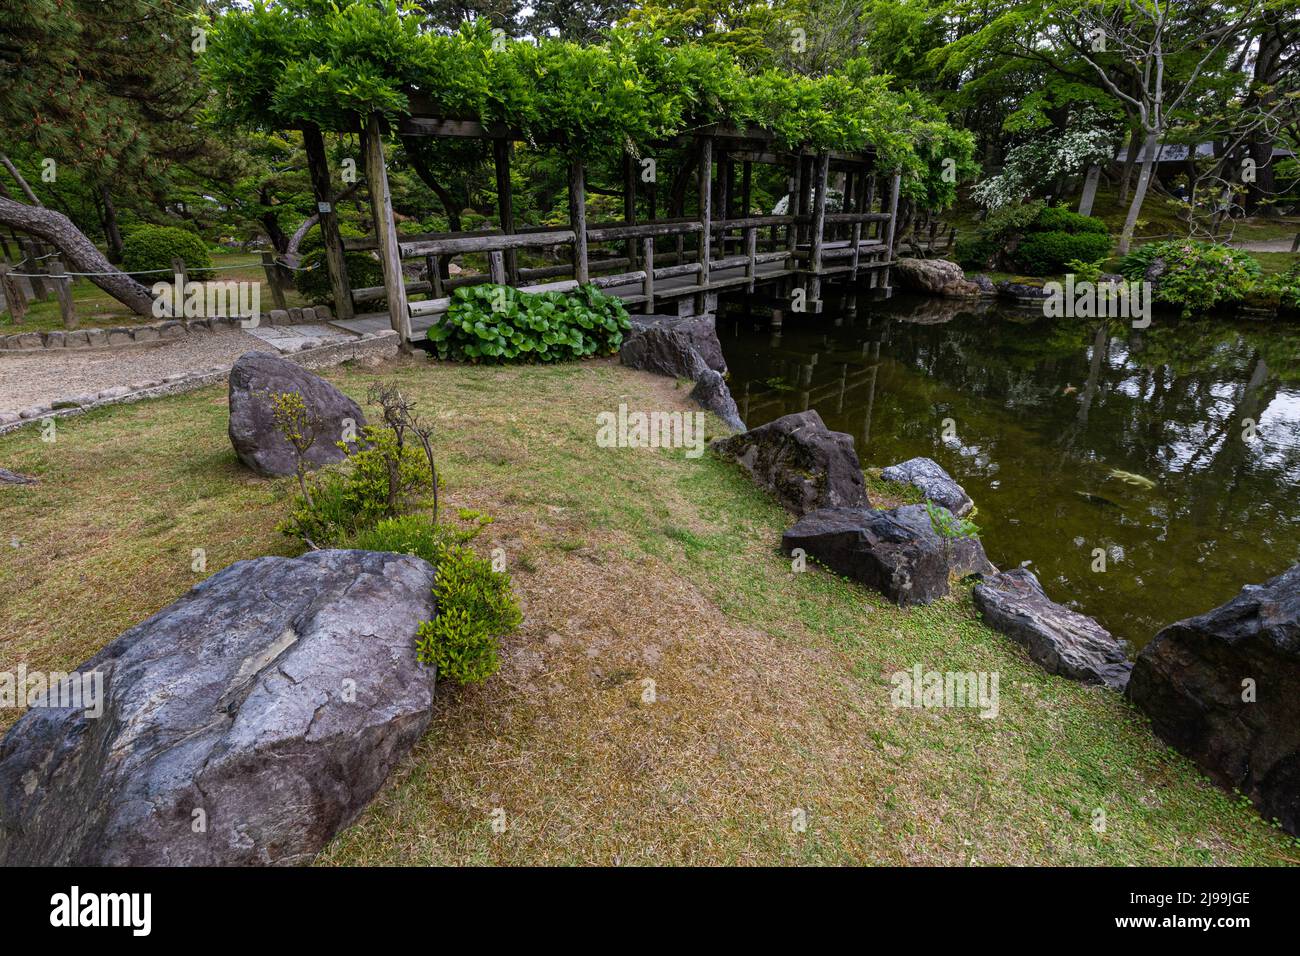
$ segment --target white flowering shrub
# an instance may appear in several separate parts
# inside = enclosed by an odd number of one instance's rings
[[[1030,198],[1035,188],[1063,176],[1074,176],[1092,164],[1110,158],[1114,133],[1098,112],[1087,110],[1075,115],[1065,131],[1050,130],[1011,149],[1000,173],[984,180],[973,187],[972,196],[987,209],[992,210],[1024,202]]]

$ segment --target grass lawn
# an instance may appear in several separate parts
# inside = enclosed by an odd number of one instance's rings
[[[153,317],[139,316],[87,279],[73,280],[72,289],[79,328],[96,328],[122,326],[159,321]],[[264,312],[275,307],[270,289],[265,285],[266,277],[259,253],[212,253],[212,265],[220,268],[213,280],[263,282],[261,307]],[[22,323],[15,326],[8,311],[0,313],[0,335],[31,331],[52,331],[64,328],[57,299],[52,292],[44,302],[32,300]],[[296,292],[287,293],[287,306],[298,307],[310,304]],[[169,279],[164,275],[143,278],[143,284],[151,287],[154,280]]]
[[[526,621],[504,645],[502,670],[481,687],[441,686],[431,727],[360,819],[324,852],[322,864],[812,863],[993,864],[1279,864],[1300,862],[1300,847],[1154,739],[1145,721],[1117,695],[1046,675],[1015,645],[978,622],[965,589],[931,607],[906,611],[820,569],[796,575],[777,547],[790,519],[734,467],[709,456],[690,461],[680,451],[597,448],[594,440],[598,410],[689,408],[676,383],[602,361],[554,367],[481,368],[403,361],[372,370],[340,367],[326,376],[360,401],[375,379],[395,381],[438,418],[436,443],[450,506],[479,508],[495,516],[478,545],[505,548]],[[0,438],[0,465],[40,477],[40,485],[0,489],[5,535],[0,574],[0,667],[70,668],[207,575],[237,560],[293,550],[273,527],[285,513],[291,480],[261,481],[239,468],[227,439],[225,389],[215,387],[181,396],[106,409],[60,423],[57,443],[43,444],[34,428]],[[889,706],[890,674],[917,664],[925,670],[988,671],[1000,674],[1000,714],[984,720],[973,710],[905,710]],[[198,547],[206,551],[206,573],[190,570]],[[1105,832],[1092,828],[1097,810],[1105,811]],[[493,832],[497,808],[504,811],[505,831]],[[791,826],[796,811],[804,811],[806,831]]]

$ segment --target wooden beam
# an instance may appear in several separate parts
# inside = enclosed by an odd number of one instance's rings
[[[624,191],[623,190],[624,221],[625,225],[635,225],[637,218],[636,206],[637,192],[637,165],[632,154],[625,151],[623,157]],[[635,262],[637,254],[637,244],[635,239],[629,239],[626,248],[626,254],[629,260]]]
[[[810,268],[813,275],[810,293],[813,303],[820,303],[822,256],[826,223],[826,210],[828,187],[829,153],[823,152],[816,158],[814,178],[813,218],[810,227]]]
[[[584,284],[589,281],[588,260],[588,246],[586,230],[585,189],[585,169],[583,163],[577,160],[569,160],[569,203],[570,223],[574,238],[574,273],[577,284]]]
[[[330,283],[336,314],[339,319],[350,319],[355,315],[343,246],[339,229],[323,136],[316,124],[306,124],[302,130],[303,139],[309,174],[317,204],[318,222],[322,237]]]
[[[72,330],[77,328],[78,322],[71,290],[72,280],[65,275],[66,271],[60,258],[56,256],[48,260],[46,267],[47,273],[52,277],[51,281],[59,304],[62,321],[65,329]]]
[[[573,230],[564,229],[537,233],[517,233],[510,235],[470,236],[400,243],[400,251],[403,258],[408,258],[429,255],[455,255],[465,253],[500,251],[529,247],[550,247],[568,244],[576,240]]]
[[[742,204],[741,217],[748,217],[752,215],[752,162],[748,160],[744,160],[742,167],[742,185],[741,189],[742,199]]]
[[[643,239],[643,260],[645,264],[645,277],[643,285],[643,293],[645,300],[646,313],[653,313],[655,306],[655,295],[654,240],[653,236],[648,236]]]
[[[792,270],[796,267],[795,256],[798,244],[798,197],[803,188],[802,183],[803,162],[798,159],[794,164],[787,204],[787,211],[790,217],[790,222],[787,233],[787,246],[788,254],[787,269]]]
[[[392,200],[385,162],[379,113],[372,113],[367,121],[365,138],[365,163],[375,230],[378,240],[391,327],[399,333],[401,349],[410,351],[411,327],[401,256],[392,206]]]

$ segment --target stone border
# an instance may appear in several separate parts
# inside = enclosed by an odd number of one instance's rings
[[[192,391],[225,380],[231,367],[223,365],[185,373],[177,373],[158,380],[140,382],[57,400],[51,404],[34,406],[17,413],[0,411],[0,436],[14,431],[34,422],[82,414],[87,411],[111,405],[129,403]],[[397,331],[390,330],[378,333],[368,333],[353,341],[330,344],[281,356],[308,369],[319,369],[337,365],[349,360],[367,357],[391,358],[399,352],[399,337]]]
[[[52,349],[100,350],[124,348],[142,344],[151,345],[165,344],[189,335],[244,328],[244,320],[238,317],[215,317],[183,320],[173,319],[141,325],[67,330],[14,332],[0,337],[0,352],[12,354],[42,354]],[[325,324],[334,320],[327,305],[284,310],[274,309],[266,314],[265,324],[275,326],[306,324]]]

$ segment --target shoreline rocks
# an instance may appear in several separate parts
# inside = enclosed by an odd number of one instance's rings
[[[435,615],[432,566],[413,556],[329,549],[294,558],[269,557],[236,563],[212,576],[159,613],[125,632],[76,671],[74,687],[98,677],[98,716],[84,706],[31,708],[0,741],[0,865],[303,865],[363,810],[395,764],[418,740],[431,718],[435,674],[415,660],[417,626]]]
[[[1268,820],[1277,819],[1288,833],[1300,836],[1300,564],[1260,585],[1248,585],[1228,603],[1203,614],[1177,622],[1161,630],[1137,657],[1127,691],[1128,698],[1150,718],[1155,734],[1191,759],[1222,787],[1240,789]]]
[[[229,374],[229,438],[240,461],[256,473],[266,477],[293,475],[297,469],[294,451],[274,423],[271,395],[296,392],[301,396],[310,415],[320,422],[320,431],[305,457],[312,467],[320,467],[342,460],[346,453],[335,444],[345,438],[351,425],[351,434],[359,436],[366,420],[359,406],[331,384],[295,363],[269,352],[251,351],[238,358]]]
[[[633,318],[633,328],[620,347],[620,361],[625,366],[671,377],[688,379],[695,384],[689,396],[705,409],[714,412],[731,430],[744,431],[745,425],[722,374],[726,369],[712,317],[637,316]]]
[[[1128,682],[1133,665],[1127,658],[1123,642],[1114,637],[1091,618],[1051,601],[1032,572],[1024,568],[1017,568],[988,577],[973,589],[972,598],[985,623],[1025,647],[1030,657],[1047,672],[1089,684],[1099,684],[1122,691]]]
[[[909,505],[889,510],[865,508],[824,508],[806,514],[782,536],[782,550],[788,555],[797,547],[830,569],[876,589],[900,606],[926,605],[948,594],[950,574],[996,573],[977,539],[962,539],[945,543],[931,526],[928,513],[923,505]]]
[[[937,259],[899,258],[894,265],[894,272],[903,288],[949,297],[976,297],[985,293],[981,284],[967,279],[960,265],[949,260]]]
[[[866,508],[870,506],[862,470],[851,435],[828,430],[817,412],[811,410],[785,416],[746,432],[713,442],[711,446],[722,457],[739,463],[760,486],[775,496],[786,509],[800,515],[823,508],[850,507]]]
[[[881,478],[888,481],[912,485],[922,492],[928,500],[945,508],[956,517],[965,517],[974,507],[973,501],[963,488],[936,462],[926,457],[917,457],[882,469]]]

